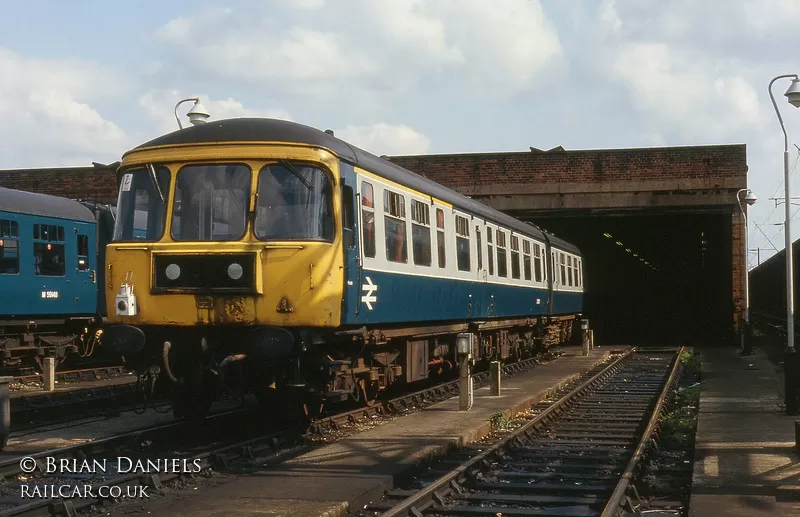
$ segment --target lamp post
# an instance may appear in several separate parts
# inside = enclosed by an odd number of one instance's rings
[[[744,226],[744,267],[743,271],[744,279],[744,321],[740,333],[742,350],[741,351],[742,355],[748,355],[752,353],[752,345],[749,338],[750,329],[749,308],[749,285],[748,262],[748,252],[749,248],[748,241],[748,230],[747,217],[742,204],[741,194],[746,192],[744,200],[748,206],[752,206],[758,199],[750,189],[742,189],[737,192],[737,201],[742,215]]]
[[[772,92],[772,85],[776,80],[784,78],[793,78],[792,83],[785,93],[789,103],[796,107],[800,107],[800,81],[797,74],[785,74],[774,77],[770,82],[768,90],[784,135],[785,148],[784,153],[785,220],[785,242],[786,276],[787,324],[787,346],[784,357],[785,385],[785,397],[786,413],[790,415],[798,414],[798,395],[797,391],[798,369],[797,353],[794,346],[794,297],[793,274],[793,258],[790,225],[791,216],[790,211],[789,160],[788,147],[788,136],[779,110]]]
[[[180,129],[183,129],[177,110],[182,103],[190,101],[194,101],[194,104],[187,114],[190,121],[193,125],[198,125],[206,122],[210,115],[203,105],[200,102],[199,98],[188,98],[180,101],[175,105],[174,112],[175,117]]]

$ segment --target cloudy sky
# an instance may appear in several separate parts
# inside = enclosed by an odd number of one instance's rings
[[[760,198],[750,217],[751,248],[762,247],[762,259],[783,246],[783,210],[767,198],[783,195],[782,135],[766,88],[772,76],[800,71],[800,0],[351,0],[109,1],[97,0],[18,2],[0,0],[3,15],[0,19],[0,169],[85,164],[95,161],[115,161],[126,149],[177,127],[171,110],[178,99],[199,94],[215,119],[243,116],[278,117],[336,131],[336,135],[377,154],[403,154],[526,150],[530,147],[577,149],[742,143],[748,146],[749,185]],[[791,81],[782,79],[774,89],[789,132],[792,167],[800,154],[800,113],[782,97]],[[794,192],[800,193],[800,174],[793,174]],[[797,222],[792,237],[800,237]]]

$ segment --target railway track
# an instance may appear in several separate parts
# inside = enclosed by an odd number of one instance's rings
[[[556,402],[538,411],[527,423],[490,446],[480,445],[466,448],[417,473],[413,482],[387,493],[383,500],[368,504],[362,514],[387,517],[432,515],[495,516],[528,515],[562,517],[615,516],[625,509],[631,511],[636,492],[630,488],[637,465],[657,425],[660,413],[678,377],[679,357],[681,351],[639,351],[627,353]]]
[[[56,450],[49,450],[29,455],[36,463],[36,473],[25,473],[21,467],[22,456],[0,461],[0,474],[7,482],[0,486],[0,517],[15,516],[75,515],[78,510],[107,501],[108,497],[55,498],[26,501],[18,499],[21,484],[37,485],[58,483],[83,484],[84,474],[74,478],[60,474],[42,477],[48,459],[72,461],[112,461],[119,457],[145,460],[157,457],[186,460],[190,465],[197,461],[201,469],[210,468],[223,471],[242,471],[261,467],[299,455],[317,446],[313,438],[321,438],[328,433],[379,415],[392,416],[431,404],[459,393],[456,380],[397,397],[378,405],[325,415],[308,426],[289,421],[279,425],[267,421],[258,407],[245,407],[208,416],[204,429],[191,432],[181,420]],[[182,473],[134,473],[90,479],[92,486],[119,486],[124,494],[127,487],[142,486],[156,491],[165,483],[180,477],[193,476],[198,472]],[[529,370],[542,363],[542,357],[534,357],[504,366],[503,373],[507,375]],[[474,376],[476,386],[489,382],[488,371]]]
[[[56,374],[59,383],[82,382],[87,384],[52,392],[44,392],[40,389],[15,389],[10,400],[12,432],[30,429],[51,424],[59,424],[79,419],[98,416],[112,416],[127,410],[141,410],[141,394],[137,388],[136,378],[127,373],[123,367],[99,367],[95,368],[60,372]],[[15,379],[14,386],[18,387],[20,382],[38,381],[41,376],[34,375]],[[155,405],[163,406],[167,401],[158,399],[150,401],[150,406]]]

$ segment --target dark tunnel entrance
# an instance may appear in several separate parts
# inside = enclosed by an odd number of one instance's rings
[[[595,343],[599,345],[710,345],[731,343],[732,335],[732,266],[731,213],[676,213],[649,215],[641,212],[634,215],[598,215],[549,218],[527,217],[530,221],[578,246],[584,257],[585,293],[584,312],[595,332]]]

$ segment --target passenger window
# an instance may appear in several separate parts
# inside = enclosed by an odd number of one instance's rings
[[[374,258],[376,253],[375,220],[374,208],[373,185],[367,182],[361,182],[361,199],[362,225],[363,253],[365,257]]]
[[[483,268],[482,257],[482,245],[481,232],[480,228],[476,227],[477,254],[478,270],[480,270]]]
[[[439,268],[445,268],[446,264],[446,252],[444,222],[444,214],[442,209],[437,208],[436,212],[437,232],[437,241],[438,263]]]
[[[385,240],[387,260],[400,263],[407,263],[407,238],[406,229],[404,196],[384,189],[385,234],[386,232]]]
[[[578,258],[578,272],[579,286],[583,287],[582,267],[582,260]]]
[[[470,271],[471,267],[470,260],[469,227],[469,222],[467,218],[457,215],[455,216],[456,230],[457,266],[460,271]]]
[[[565,257],[563,253],[559,253],[560,278],[560,284],[566,286],[567,284],[566,270]]]
[[[496,241],[497,252],[497,266],[498,276],[503,277],[507,277],[507,268],[506,245],[506,237],[504,232],[499,229],[496,231],[497,243]]]
[[[492,229],[487,227],[487,252],[489,275],[494,275],[494,255],[492,243]]]
[[[411,200],[412,218],[412,241],[414,260],[414,265],[430,266],[432,262],[431,257],[431,235],[429,211],[429,206],[416,200]]]
[[[354,197],[353,188],[348,185],[342,185],[342,208],[343,246],[346,248],[352,248],[355,246],[354,237],[354,210],[353,201]]]
[[[19,261],[18,224],[16,221],[0,220],[0,274],[19,274]]]
[[[568,285],[573,287],[574,283],[574,278],[573,280],[574,274],[572,260],[572,256],[567,256],[568,279]]]
[[[511,259],[512,279],[520,279],[520,265],[519,242],[519,238],[516,236],[511,236]]]
[[[49,225],[39,225],[39,238],[34,240],[34,269],[36,275],[45,276],[65,276],[65,251],[63,242],[64,230],[63,226]]]
[[[77,259],[78,265],[77,269],[80,271],[85,271],[89,269],[89,259],[88,261],[89,249],[88,236],[79,234],[77,237]]]
[[[534,243],[534,281],[539,283],[543,281],[542,269],[543,271],[541,256],[542,258],[542,250],[539,244]]]
[[[524,239],[523,244],[523,265],[524,279],[530,282],[531,278],[531,255],[530,242]]]

